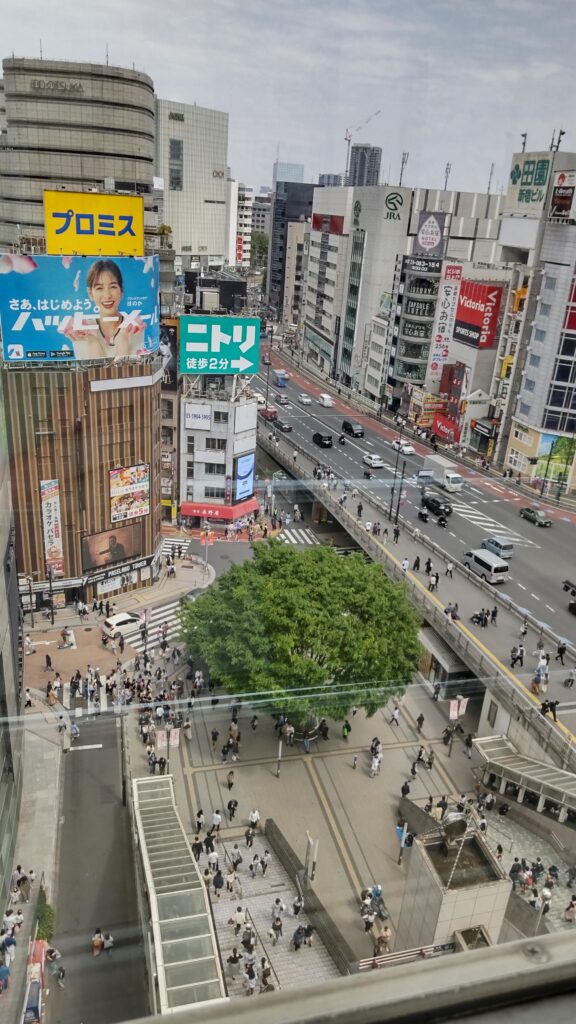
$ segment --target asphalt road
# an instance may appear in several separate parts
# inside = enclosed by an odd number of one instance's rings
[[[91,722],[84,718],[79,719],[80,736],[72,750],[65,757],[56,908],[56,929],[53,942],[61,952],[66,973],[64,991],[50,983],[49,1024],[109,1024],[141,1017],[149,1013],[143,942],[137,910],[134,874],[134,853],[130,837],[128,810],[122,806],[119,717],[113,715],[103,715]],[[91,955],[90,940],[96,926],[111,933],[117,945],[110,959],[105,953],[96,958]],[[46,798],[51,798],[48,779]]]
[[[482,539],[494,535],[506,537],[514,544],[514,555],[511,561],[511,578],[501,588],[520,608],[526,609],[540,621],[572,641],[576,639],[576,621],[568,611],[568,595],[562,590],[562,579],[576,579],[576,516],[536,500],[531,501],[532,507],[544,509],[553,521],[552,528],[539,528],[520,517],[518,509],[530,503],[508,483],[491,479],[485,474],[467,469],[460,469],[466,481],[463,492],[447,496],[453,505],[454,511],[445,530],[438,527],[432,516],[427,524],[417,521],[421,532],[428,534],[458,561],[469,548],[480,547]],[[340,399],[335,399],[333,408],[322,408],[316,397],[320,389],[290,369],[291,378],[286,388],[281,390],[273,386],[274,374],[270,373],[269,404],[277,408],[281,419],[291,424],[294,430],[285,439],[293,437],[295,442],[341,476],[357,481],[360,488],[381,500],[388,510],[396,462],[396,454],[389,442],[399,435],[388,425],[375,422],[349,409]],[[415,454],[398,458],[398,484],[404,457],[407,462],[400,514],[415,523],[420,502],[420,491],[416,484],[416,475],[431,450],[410,435],[406,439],[415,447]],[[344,447],[337,444],[343,416],[362,422],[365,428],[365,438],[347,438]],[[370,481],[363,479],[363,456],[367,453],[379,454],[383,459],[386,467],[374,471],[374,478]],[[331,433],[336,443],[332,449],[320,449],[312,442],[312,434],[318,430]],[[261,368],[257,389],[266,395],[267,368]],[[312,405],[303,405],[297,400],[300,392],[306,392],[312,399]],[[289,397],[290,406],[279,406],[275,400],[278,395]]]

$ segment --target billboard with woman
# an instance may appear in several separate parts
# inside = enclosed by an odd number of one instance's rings
[[[3,358],[5,362],[35,362],[113,360],[144,357],[157,350],[159,342],[158,287],[158,257],[99,259],[74,256],[31,256],[19,254],[1,254],[0,259],[0,319],[2,331]]]

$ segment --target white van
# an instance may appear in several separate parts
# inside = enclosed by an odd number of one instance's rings
[[[481,543],[481,547],[497,555],[504,560],[508,560],[513,556],[514,550],[514,546],[511,541],[505,538],[496,536],[492,536],[484,539]]]
[[[318,401],[323,407],[330,408],[333,406],[333,398],[329,395],[322,392],[319,396]]]
[[[509,580],[509,567],[508,563],[498,556],[489,551],[481,548],[468,551],[464,553],[462,560],[465,567],[479,575],[485,581],[492,584],[502,583]]]

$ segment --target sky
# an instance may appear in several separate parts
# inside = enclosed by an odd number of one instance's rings
[[[71,0],[0,0],[2,56],[39,56],[41,44],[44,58],[107,62],[122,66],[134,66],[152,76],[159,97],[221,109],[229,113],[229,163],[234,177],[256,188],[270,184],[278,145],[281,160],[305,164],[306,180],[317,181],[319,173],[344,171],[346,160],[345,130],[351,129],[354,141],[382,146],[382,181],[398,184],[403,151],[409,154],[402,184],[417,187],[443,188],[446,164],[450,162],[449,188],[486,192],[493,162],[492,192],[507,188],[511,154],[521,148],[520,133],[528,132],[528,149],[548,149],[554,129],[565,128],[564,149],[576,152],[576,108],[571,85],[576,34],[576,4],[550,5],[547,0],[258,0],[103,0],[91,5]]]

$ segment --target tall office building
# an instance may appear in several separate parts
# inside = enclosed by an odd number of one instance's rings
[[[153,82],[146,74],[134,70],[86,63],[19,58],[3,60],[5,114],[6,132],[0,136],[0,250],[20,249],[41,253],[45,250],[43,192],[48,188],[81,191],[119,191],[144,195],[149,248],[156,244],[156,219],[152,212],[155,116]]]
[[[304,165],[279,161],[277,159],[273,166],[273,183],[272,190],[274,193],[278,182],[291,182],[302,183],[304,180]]]
[[[351,147],[350,164],[347,184],[351,186],[375,186],[379,184],[382,152],[381,147],[374,147],[368,144],[356,144]]]
[[[228,257],[227,211],[228,193],[228,114],[199,106],[156,99],[156,144],[155,173],[164,180],[164,220],[172,229],[172,244],[177,256],[188,255],[192,267],[223,267]]]
[[[261,193],[254,197],[252,209],[252,232],[260,232],[269,236],[270,232],[270,222],[272,202],[272,193],[263,194]]]
[[[249,268],[251,260],[252,217],[254,197],[252,188],[240,182],[238,190],[237,225],[236,250],[236,266]]]
[[[305,292],[305,283],[308,261],[310,233],[310,221],[300,221],[288,223],[285,271],[284,280],[283,317],[284,324],[296,325],[300,324],[302,312],[302,304]]]
[[[271,218],[271,229],[268,252],[267,285],[268,304],[276,310],[278,316],[282,315],[284,300],[284,287],[286,256],[289,224],[300,220],[305,221],[311,217],[315,186],[311,183],[285,182],[277,182],[273,200]]]
[[[330,173],[324,173],[319,175],[318,184],[325,187],[339,187],[345,185],[345,175],[342,173],[338,174]]]

